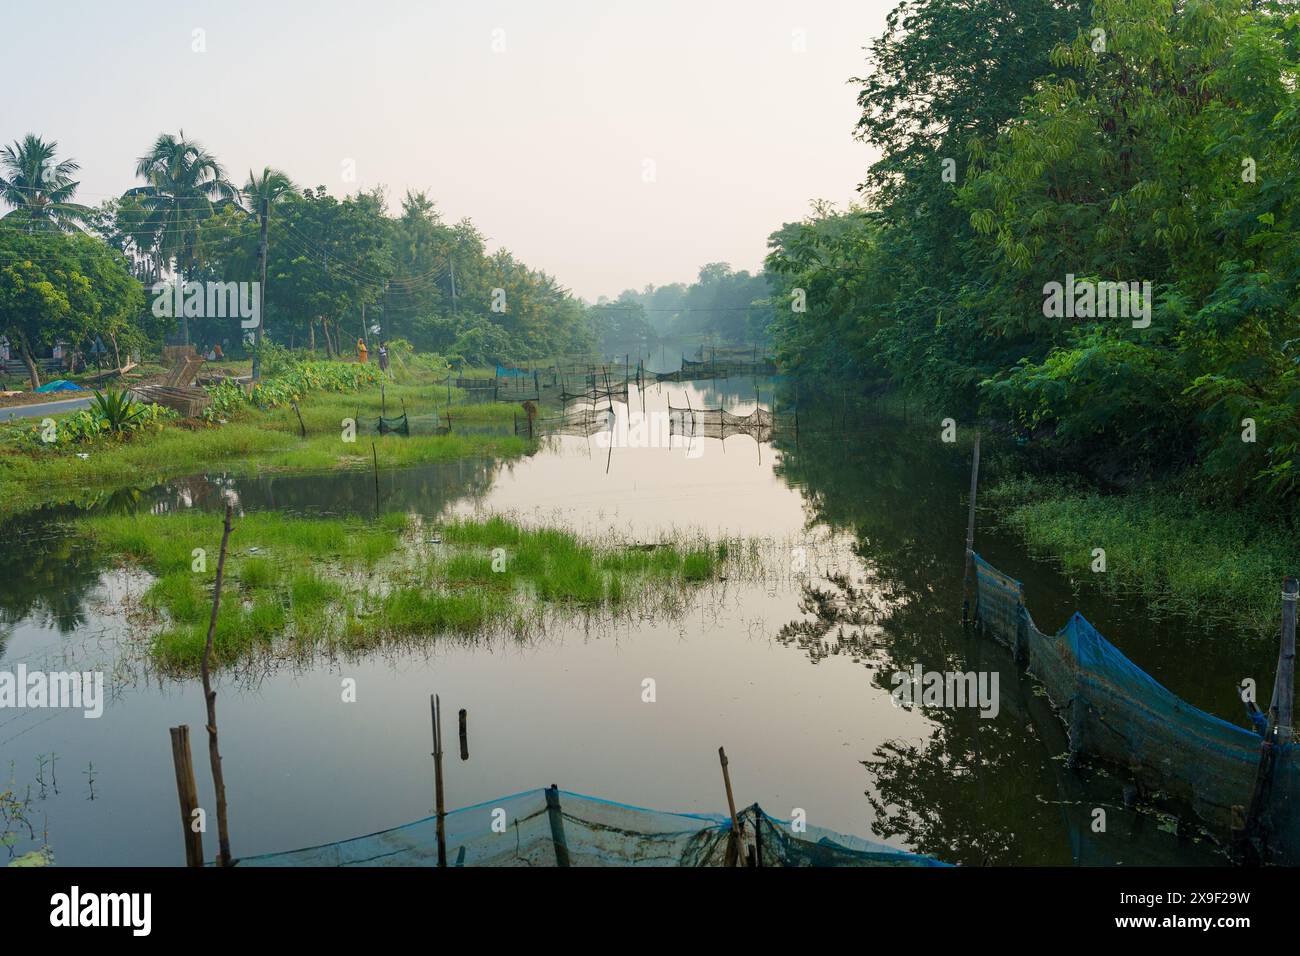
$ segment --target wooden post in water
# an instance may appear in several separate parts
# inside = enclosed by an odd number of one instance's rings
[[[430,695],[434,749],[433,754],[435,770],[435,803],[437,818],[436,830],[437,838],[438,867],[446,867],[445,818],[444,787],[442,768],[442,745],[440,700],[437,695]]]
[[[1289,576],[1284,579],[1282,594],[1282,618],[1279,654],[1272,699],[1268,713],[1268,724],[1261,743],[1260,758],[1244,825],[1239,833],[1234,833],[1238,860],[1256,866],[1267,861],[1268,818],[1275,772],[1278,744],[1290,742],[1293,734],[1291,723],[1293,719],[1296,607],[1298,585],[1294,577]]]
[[[965,547],[965,561],[962,614],[963,624],[967,621],[971,603],[971,596],[974,591],[973,570],[973,551],[976,514],[976,502],[980,457],[980,432],[976,431],[974,442],[969,498],[968,520]]]
[[[460,758],[464,761],[468,761],[469,757],[467,730],[467,710],[463,708],[458,712],[459,725]]]
[[[1289,744],[1294,733],[1292,728],[1294,697],[1296,608],[1298,583],[1294,577],[1289,576],[1284,580],[1282,596],[1282,621],[1279,657],[1275,681],[1273,708],[1273,716],[1277,732],[1277,743]]]
[[[213,603],[205,645],[201,660],[201,676],[206,705],[210,763],[216,795],[219,842],[219,866],[232,866],[228,826],[226,793],[219,749],[216,713],[216,694],[211,685],[209,665],[217,622],[228,542],[232,529],[232,506],[227,503],[213,594]]]
[[[724,748],[720,746],[718,751],[723,775],[731,822],[731,830],[725,855],[724,862],[727,867],[734,867],[738,865],[740,850],[740,841],[741,833],[728,769],[729,763]]]
[[[193,812],[198,806],[198,798],[192,759],[188,724],[170,728],[170,734],[185,848],[187,867],[203,867],[202,833],[195,830]]]
[[[545,792],[549,822],[555,851],[557,867],[570,867],[570,862],[558,793],[558,786],[553,783]]]

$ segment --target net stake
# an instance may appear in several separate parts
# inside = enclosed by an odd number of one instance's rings
[[[737,865],[740,848],[740,826],[736,811],[734,797],[728,769],[729,763],[724,748],[720,746],[718,750],[727,798],[731,822],[731,831],[729,836],[725,859],[725,866],[732,867]]]
[[[433,753],[435,772],[435,801],[437,822],[436,827],[438,859],[438,867],[446,867],[445,818],[444,787],[442,768],[442,754],[441,715],[440,700],[436,694],[431,694],[430,698],[434,749]]]
[[[556,857],[556,866],[566,868],[570,866],[570,862],[558,793],[558,786],[553,783],[545,791],[548,816]]]
[[[170,733],[186,855],[186,866],[203,867],[202,833],[193,829],[193,812],[199,805],[191,751],[188,724],[170,728]]]
[[[972,581],[972,565],[976,512],[976,503],[980,456],[980,432],[976,431],[974,442],[970,487],[968,520],[965,549],[965,564],[962,613],[963,624],[967,622],[969,612]]]

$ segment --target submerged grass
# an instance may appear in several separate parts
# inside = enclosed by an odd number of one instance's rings
[[[1069,571],[1088,572],[1105,590],[1141,594],[1155,611],[1195,616],[1206,624],[1229,623],[1263,636],[1278,628],[1280,582],[1285,575],[1300,573],[1300,546],[1290,525],[1237,510],[1215,510],[1170,490],[1104,494],[1030,477],[1003,480],[986,494],[985,503],[999,507],[1001,523],[1017,531],[1034,551],[1051,556]],[[1105,573],[1091,574],[1097,548],[1105,549]]]
[[[281,643],[306,654],[321,646],[360,649],[398,639],[478,636],[503,629],[522,636],[548,612],[587,613],[602,609],[617,611],[639,596],[678,599],[684,586],[722,579],[731,557],[741,551],[732,541],[714,544],[702,539],[628,548],[615,541],[586,541],[562,529],[525,527],[502,517],[453,520],[442,527],[439,544],[417,518],[392,513],[371,524],[352,519],[317,519],[267,512],[237,518],[229,548],[214,645],[217,664],[228,664]],[[220,518],[210,513],[182,512],[157,515],[83,517],[76,524],[105,551],[144,568],[156,577],[142,601],[160,622],[150,637],[149,652],[166,669],[185,673],[197,669],[206,640],[221,532]]]

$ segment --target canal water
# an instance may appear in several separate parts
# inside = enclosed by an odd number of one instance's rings
[[[437,691],[447,714],[468,711],[469,760],[459,758],[454,725],[445,729],[447,805],[454,809],[545,784],[655,809],[716,812],[726,806],[716,749],[725,745],[737,799],[785,819],[802,809],[810,823],[969,865],[1225,864],[1226,860],[1198,832],[1133,796],[1123,776],[1097,767],[1067,767],[1063,731],[1046,700],[1000,648],[963,630],[960,610],[969,448],[943,444],[938,423],[848,422],[827,429],[805,419],[801,432],[761,446],[748,436],[664,443],[653,426],[628,441],[551,437],[521,460],[435,463],[381,475],[381,509],[439,517],[496,514],[644,544],[675,532],[758,538],[766,567],[686,593],[676,611],[557,620],[528,641],[431,639],[416,646],[304,661],[267,657],[219,675],[218,711],[234,853],[252,855],[332,842],[428,816],[434,799],[428,695]],[[0,862],[48,841],[57,864],[172,865],[184,862],[168,727],[190,724],[202,804],[213,808],[199,683],[157,675],[135,651],[143,622],[132,610],[150,578],[100,556],[66,525],[73,510],[55,508],[11,518],[0,530],[0,669],[103,670],[112,694],[99,720],[60,710],[0,710],[0,791],[12,792]],[[1244,724],[1234,688],[1243,676],[1268,684],[1274,647],[1182,619],[1151,620],[1139,601],[1119,601],[1031,556],[982,511],[976,549],[1022,581],[1038,626],[1054,630],[1076,609],[1157,680],[1199,707]],[[213,473],[101,496],[91,508],[122,512],[206,508],[216,514],[230,499],[240,514],[273,508],[300,515],[374,514],[374,478],[364,471],[239,477]],[[897,707],[892,673],[923,669],[997,674],[998,714],[983,718],[977,709]],[[629,406],[650,416],[686,404],[745,412],[772,398],[765,379],[633,387]],[[356,702],[342,699],[346,678],[356,680]],[[215,814],[204,849],[215,849]]]

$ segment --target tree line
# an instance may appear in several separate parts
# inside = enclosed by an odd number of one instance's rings
[[[165,341],[242,348],[245,332],[237,315],[158,314],[155,291],[167,283],[258,283],[261,321],[251,332],[255,369],[263,336],[281,345],[321,349],[333,356],[353,353],[357,339],[406,339],[415,347],[474,364],[589,352],[597,339],[582,303],[545,272],[530,268],[504,249],[488,253],[484,237],[469,220],[446,223],[426,192],[406,191],[397,210],[390,210],[381,186],[337,199],[322,186],[301,188],[283,171],[268,166],[237,183],[213,154],[184,135],[161,134],[135,166],[137,185],[95,207],[77,203],[77,161],[59,157],[57,142],[31,134],[0,150],[0,198],[10,209],[0,221],[0,334],[27,364],[34,388],[39,382],[35,357],[60,342],[102,344],[120,365],[123,352]]]
[[[1300,470],[1300,329],[1297,324],[1300,145],[1300,18],[1293,3],[1262,0],[1099,0],[1089,4],[1040,0],[906,0],[888,16],[886,31],[869,44],[875,71],[859,80],[859,138],[881,151],[861,185],[862,203],[841,211],[818,203],[806,219],[773,232],[767,266],[775,286],[774,337],[788,370],[845,381],[890,381],[924,397],[933,408],[960,419],[990,418],[1063,462],[1119,483],[1175,474],[1204,495],[1295,497]]]

